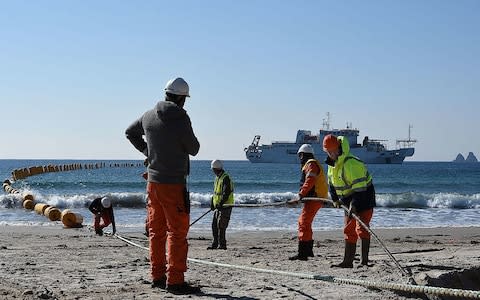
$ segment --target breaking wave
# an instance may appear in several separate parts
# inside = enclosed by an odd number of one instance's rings
[[[428,208],[473,209],[480,209],[480,194],[438,193],[426,193],[409,192],[405,193],[393,193],[377,194],[376,202],[378,207],[392,208],[415,208],[419,209]],[[93,199],[106,195],[112,196],[115,207],[132,208],[144,208],[146,204],[146,197],[145,193],[119,192],[121,193],[95,194],[79,194],[69,195],[32,193],[36,197],[35,201],[48,204],[60,208],[64,208],[87,207]],[[236,203],[243,204],[260,204],[284,202],[293,198],[297,195],[291,192],[268,193],[235,193],[235,199]],[[16,208],[21,207],[22,197],[20,194],[14,195],[6,194],[0,196],[0,208]],[[190,192],[191,205],[204,207],[209,206],[212,193],[202,193]]]

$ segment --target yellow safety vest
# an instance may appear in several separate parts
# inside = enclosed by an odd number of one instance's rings
[[[312,162],[316,164],[317,165],[319,169],[319,173],[316,177],[315,182],[315,197],[327,198],[328,196],[328,188],[327,181],[326,181],[323,169],[319,162],[315,159],[309,159],[304,165],[302,168],[302,172],[305,172],[306,169],[308,164]],[[305,174],[305,180],[307,179],[306,178],[308,174]]]
[[[230,179],[230,184],[231,192],[229,196],[227,201],[223,204],[234,204],[234,199],[233,194],[234,186],[233,181],[226,172],[223,172],[223,173],[220,177],[216,176],[214,183],[214,189],[213,202],[214,206],[218,205],[221,202],[222,198],[222,192],[223,180],[228,176]]]
[[[341,199],[349,196],[355,192],[359,192],[366,191],[368,186],[372,184],[372,178],[363,162],[356,157],[350,154],[348,141],[345,137],[341,136],[337,138],[341,141],[341,146],[343,151],[342,155],[337,159],[334,166],[328,166],[328,179],[330,184],[334,187],[337,194]]]

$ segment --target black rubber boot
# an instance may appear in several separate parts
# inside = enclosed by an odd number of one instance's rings
[[[207,250],[214,250],[218,248],[218,243],[213,242],[211,246],[207,247]]]
[[[152,283],[152,288],[156,288],[165,289],[166,287],[166,280],[167,280],[166,276],[162,276],[161,278],[157,280],[153,280]]]
[[[370,239],[361,239],[361,265],[368,266],[369,266],[368,264],[369,258],[368,260],[370,244]]]
[[[350,243],[346,241],[345,242],[345,249],[344,258],[342,262],[338,264],[331,265],[331,267],[336,268],[353,268],[353,261],[355,256],[356,248],[356,243]]]
[[[299,241],[298,248],[298,254],[294,256],[289,257],[289,260],[298,260],[307,261],[308,259],[308,246],[309,248],[308,242],[303,241]]]
[[[166,290],[172,294],[181,295],[196,294],[201,292],[201,291],[200,287],[194,286],[191,285],[185,282],[184,283],[172,285],[167,285]]]
[[[310,257],[315,257],[314,253],[313,252],[313,246],[314,242],[312,239],[311,241],[307,241],[308,248],[307,249],[307,256]]]

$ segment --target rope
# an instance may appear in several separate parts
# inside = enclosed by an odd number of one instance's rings
[[[385,289],[420,294],[426,294],[438,296],[445,296],[466,298],[473,299],[480,299],[480,291],[467,290],[447,288],[438,287],[422,286],[408,284],[390,283],[383,283],[371,281],[343,278],[338,278],[333,276],[316,274],[299,273],[277,270],[273,270],[221,263],[214,262],[191,258],[186,258],[190,262],[205,265],[209,265],[214,266],[255,272],[294,277],[299,278],[317,280],[342,284],[356,285],[371,288]],[[123,237],[117,234],[113,235],[126,243],[145,250],[149,250],[149,248],[142,246]]]
[[[278,202],[269,203],[251,204],[224,204],[223,207],[261,207],[278,206],[282,206],[286,205],[291,201],[289,200],[290,201]]]

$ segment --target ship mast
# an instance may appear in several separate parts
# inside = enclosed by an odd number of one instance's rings
[[[409,123],[408,134],[408,139],[398,140],[396,142],[398,147],[398,145],[400,145],[405,148],[410,147],[412,147],[417,141],[416,139],[412,139],[411,136],[411,129],[414,127],[410,124]]]
[[[327,119],[326,117],[326,119],[324,118],[322,123],[324,131],[325,130],[330,130],[330,114],[328,111],[326,114]]]

